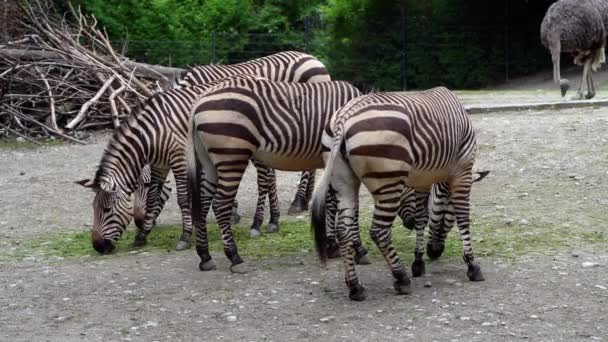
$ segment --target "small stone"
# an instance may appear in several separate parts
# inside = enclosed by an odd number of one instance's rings
[[[320,318],[321,323],[322,322],[326,322],[333,321],[335,319],[334,316],[328,316]]]
[[[497,205],[495,206],[496,210],[501,210],[505,209],[505,206],[499,205]]]
[[[467,316],[464,316],[460,317],[460,320],[464,321],[468,321],[472,319],[471,318]]]
[[[514,220],[515,219],[510,218],[506,218],[504,221],[505,224],[510,226],[511,225],[513,224]]]
[[[237,321],[237,317],[233,315],[230,315],[226,317],[227,321],[229,322],[233,322]]]
[[[427,281],[423,284],[425,285],[423,286],[428,288],[432,287],[432,285],[431,281]]]
[[[580,265],[584,268],[587,268],[599,266],[599,264],[595,262],[584,262]]]
[[[483,321],[482,326],[490,326],[493,324],[489,322],[484,322]]]
[[[523,225],[524,226],[529,224],[529,221],[525,219],[521,219],[519,222],[519,225]]]
[[[595,287],[603,290],[607,290],[608,289],[604,286],[600,285],[595,285]]]
[[[17,140],[15,141],[20,142],[25,142],[25,139],[23,137],[19,137],[15,139]]]
[[[536,315],[531,315],[530,318],[533,319],[538,319],[538,316]]]
[[[576,252],[572,252],[571,256],[577,258],[575,257],[579,257],[579,254]]]
[[[22,176],[26,174],[26,172],[22,171],[18,174],[20,174]]]
[[[457,281],[454,279],[453,279],[447,278],[449,279],[445,279],[445,282],[449,284],[453,284]]]
[[[158,325],[158,323],[153,321],[148,321],[143,325],[141,326],[144,327],[157,327]]]
[[[453,285],[457,287],[461,287],[463,284],[460,282],[455,282]]]
[[[392,326],[388,325],[384,327],[386,328],[384,329],[388,330],[392,330],[394,328]]]

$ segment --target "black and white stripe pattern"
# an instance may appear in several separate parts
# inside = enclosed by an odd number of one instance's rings
[[[191,69],[179,83],[180,86],[200,85],[223,78],[244,74],[259,76],[271,81],[286,82],[309,83],[330,81],[331,79],[325,66],[313,56],[298,51],[286,51],[241,63],[228,65],[200,65]],[[294,199],[287,214],[296,214],[308,210],[308,204],[314,188],[315,175],[314,170],[302,172]]]
[[[296,82],[316,82],[329,81],[330,77],[325,66],[311,55],[293,51],[278,53],[242,63],[227,65],[203,65],[194,67],[178,82],[178,86],[183,88],[194,85],[204,85],[224,78],[241,75],[253,75],[275,81]],[[268,228],[268,232],[278,231],[278,201],[275,190],[263,188],[264,183],[272,187],[275,183],[274,172],[259,167],[258,171],[263,171],[258,182],[260,195],[251,231],[252,236],[259,235],[259,228],[263,220],[264,200],[260,194],[268,193],[271,207],[271,218]],[[141,231],[148,232],[164,204],[154,200],[150,201],[145,197],[149,192],[153,194],[158,193],[158,189],[147,189],[144,181],[140,180],[140,186],[141,190],[136,192],[134,212],[136,213],[136,224]],[[289,214],[295,214],[307,210],[309,201],[314,185],[314,171],[303,171],[301,177],[295,197],[289,209]],[[186,248],[187,243],[178,243],[178,249]],[[144,209],[140,204],[147,204],[148,208]],[[135,244],[142,244],[144,240]],[[235,211],[234,216],[238,217]]]
[[[138,245],[143,244],[168,194],[168,189],[164,184],[169,171],[173,172],[176,183],[177,197],[182,216],[183,232],[178,245],[178,249],[188,248],[192,229],[190,207],[186,180],[185,149],[187,128],[193,104],[203,91],[216,83],[212,82],[205,85],[170,90],[152,96],[125,122],[120,126],[108,143],[95,177],[92,182],[81,183],[94,189],[98,192],[93,204],[95,212],[101,212],[93,228],[93,243],[95,248],[102,253],[111,251],[113,244],[125,230],[128,223],[127,217],[131,214],[131,209],[123,205],[118,205],[128,200],[135,188],[147,189],[147,193],[139,189],[139,196],[147,201],[143,229],[139,230],[134,243]],[[261,174],[267,174],[268,170],[261,164],[255,165]],[[276,189],[270,184],[258,184],[265,189]],[[271,213],[278,213],[278,208],[272,208]],[[256,78],[252,76],[239,76],[239,78]],[[274,223],[278,223],[278,217],[272,219]],[[111,201],[100,201],[108,197]]]
[[[468,265],[468,275],[471,280],[484,280],[478,264],[474,262],[469,231],[469,200],[476,149],[475,136],[471,122],[463,106],[452,92],[444,88],[435,88],[430,90],[413,94],[393,93],[379,93],[366,95],[351,101],[334,115],[324,135],[326,170],[313,197],[312,219],[317,247],[323,261],[326,257],[325,203],[330,189],[336,192],[338,203],[338,220],[336,232],[346,271],[346,282],[352,300],[364,300],[365,292],[358,280],[354,265],[354,238],[357,228],[354,218],[360,184],[363,183],[372,195],[375,203],[373,219],[370,235],[383,254],[395,278],[394,286],[399,294],[410,293],[410,279],[391,242],[391,227],[400,205],[401,195],[406,187],[414,188],[416,201],[416,237],[415,259],[411,270],[415,277],[424,274],[423,249],[424,228],[428,219],[427,207],[431,186],[435,183],[447,184],[446,192],[459,227],[465,261]]]
[[[209,90],[197,101],[190,128],[191,150],[188,154],[190,180],[193,199],[192,207],[193,221],[197,230],[197,252],[201,258],[200,269],[205,270],[216,268],[209,254],[206,227],[206,216],[212,201],[224,244],[225,253],[232,263],[231,271],[244,272],[246,267],[238,253],[232,235],[229,217],[230,208],[249,160],[253,158],[267,166],[282,170],[295,171],[319,168],[323,166],[321,155],[321,139],[324,127],[333,113],[349,100],[360,95],[357,89],[345,82],[298,83],[272,82],[264,80],[237,79],[227,81]],[[201,174],[197,168],[202,166],[204,173],[202,181],[196,178]]]

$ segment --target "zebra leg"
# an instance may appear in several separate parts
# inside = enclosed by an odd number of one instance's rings
[[[199,264],[199,269],[203,271],[216,270],[216,263],[213,261],[209,252],[207,229],[207,215],[212,204],[216,187],[215,183],[202,181],[201,183],[200,212],[200,222],[196,229],[196,250],[201,260]]]
[[[310,170],[308,171],[304,171],[309,173],[308,184],[307,182],[306,193],[306,199],[307,203],[309,203],[312,197],[312,195],[314,191],[315,184],[316,170]]]
[[[429,209],[429,238],[427,244],[427,254],[430,259],[436,259],[441,256],[444,250],[446,238],[454,223],[453,208],[450,203],[449,199],[450,195],[449,183],[438,183],[433,185],[432,190],[431,202],[432,204]]]
[[[182,219],[182,234],[176,245],[176,250],[182,250],[190,248],[191,245],[190,240],[192,233],[192,220],[190,208],[190,201],[188,197],[188,189],[187,174],[184,166],[183,156],[180,156],[181,161],[172,161],[170,165],[179,165],[172,168],[175,180],[177,193],[177,201],[180,208]],[[199,177],[204,180],[204,175],[201,169]]]
[[[395,279],[393,286],[398,294],[411,294],[411,282],[407,275],[407,272],[392,243],[391,236],[392,226],[399,208],[401,194],[403,191],[403,183],[399,179],[393,178],[373,178],[363,178],[363,181],[374,198],[374,214],[370,231],[370,236],[384,257]]]
[[[415,190],[416,200],[416,243],[414,255],[415,259],[411,266],[413,278],[421,276],[425,273],[425,264],[423,260],[424,248],[424,231],[428,221],[428,209],[429,189],[422,189],[420,188]]]
[[[269,169],[268,179],[269,183],[268,194],[270,214],[270,218],[267,230],[268,233],[273,233],[278,232],[280,228],[279,223],[280,214],[279,201],[277,194],[276,181],[276,173],[274,169]]]
[[[340,252],[337,240],[336,233],[336,228],[337,200],[335,192],[332,188],[328,192],[326,199],[326,218],[327,240],[328,241],[327,248],[327,252],[328,258],[336,258],[340,256]]]
[[[231,219],[231,224],[236,224],[240,223],[241,217],[238,213],[238,201],[235,199],[234,203],[232,205],[231,214],[230,221]]]
[[[255,213],[253,221],[250,227],[249,235],[253,238],[261,236],[260,229],[264,219],[264,207],[266,196],[268,192],[269,185],[268,184],[268,174],[270,169],[259,163],[254,160],[253,159],[253,163],[257,170],[258,199]]]
[[[135,200],[134,212],[138,213],[135,220],[138,231],[133,242],[133,247],[139,247],[145,245],[147,236],[153,227],[156,219],[162,210],[165,202],[163,199],[166,190],[164,185],[169,171],[168,169],[151,168],[151,173],[150,182],[139,185],[134,196],[141,198]],[[141,205],[145,201],[145,209],[142,221],[141,217]]]
[[[372,264],[368,256],[368,252],[363,246],[360,235],[359,212],[359,203],[358,199],[359,195],[358,196],[358,192],[356,196],[357,201],[354,213],[355,226],[356,230],[354,236],[355,260],[356,264],[363,265]]]
[[[410,230],[415,230],[415,223],[416,201],[415,192],[413,188],[406,187],[401,195],[400,201],[400,205],[398,211],[398,215],[402,220],[404,227]]]
[[[236,244],[233,237],[230,218],[232,205],[235,199],[238,188],[248,164],[248,155],[246,160],[234,160],[228,165],[222,168],[216,165],[217,175],[217,189],[213,203],[213,208],[223,241],[225,254],[232,264],[230,270],[234,273],[247,273],[247,267],[241,258],[238,253]]]
[[[472,281],[483,281],[484,279],[479,264],[475,262],[473,253],[469,228],[470,224],[470,195],[472,180],[470,169],[459,177],[454,179],[450,185],[452,192],[451,200],[454,207],[454,211],[459,229],[460,236],[463,246],[463,258],[468,267],[467,274],[468,278]]]
[[[294,199],[288,211],[288,215],[294,215],[308,210],[307,189],[308,184],[310,180],[311,176],[314,176],[314,171],[303,171],[299,182],[297,191]]]

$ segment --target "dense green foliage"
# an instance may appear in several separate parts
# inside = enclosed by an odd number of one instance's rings
[[[304,50],[316,55],[327,64],[334,78],[350,80],[359,85],[384,89],[401,89],[407,80],[407,88],[424,88],[440,85],[461,88],[476,88],[503,81],[508,67],[511,76],[526,74],[547,66],[550,61],[539,39],[540,22],[547,8],[554,0],[527,1],[523,0],[488,1],[484,0],[436,0],[428,1],[406,0],[137,0],[71,0],[97,17],[117,44],[125,41],[128,56],[148,62],[182,66],[205,63],[233,63],[288,49]]]

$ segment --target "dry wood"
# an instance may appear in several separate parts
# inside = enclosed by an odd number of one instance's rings
[[[48,135],[54,135],[76,142],[80,141],[61,131],[61,126],[69,130],[78,130],[105,127],[116,127],[131,114],[132,108],[156,92],[169,86],[171,81],[183,73],[182,69],[132,62],[114,49],[103,28],[98,28],[96,19],[82,14],[79,9],[71,8],[71,12],[64,16],[55,16],[50,8],[51,0],[31,0],[22,2],[18,17],[23,19],[23,35],[4,40],[0,46],[0,125],[4,128],[3,133],[31,138]]]

